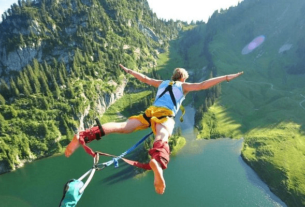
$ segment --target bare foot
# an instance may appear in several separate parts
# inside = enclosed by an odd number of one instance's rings
[[[77,134],[76,136],[75,134],[72,140],[67,147],[65,151],[65,156],[68,157],[77,149],[80,145],[78,138]]]
[[[163,170],[160,165],[155,159],[151,159],[151,162],[150,160],[149,164],[152,169],[154,173],[154,183],[155,189],[158,194],[163,194],[165,190],[165,181],[163,175]]]

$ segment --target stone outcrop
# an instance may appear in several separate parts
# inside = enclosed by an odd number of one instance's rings
[[[28,64],[30,64],[35,57],[38,61],[41,61],[42,57],[42,52],[40,47],[35,47],[35,45],[33,46],[29,46],[19,47],[17,50],[10,52],[7,53],[5,49],[2,49],[2,52],[0,58],[0,65],[3,67],[0,67],[0,74],[5,70],[6,72],[13,71],[19,71]]]
[[[102,116],[110,106],[123,96],[125,87],[126,87],[127,81],[128,80],[124,80],[121,85],[118,85],[114,82],[110,83],[117,86],[116,90],[112,93],[107,93],[99,97],[96,104],[95,105],[95,109],[93,109],[97,114],[98,116]],[[88,105],[84,111],[83,113],[79,114],[80,125],[79,126],[78,130],[83,130],[95,124],[94,120],[88,120],[87,121],[86,116],[88,116],[90,109],[90,105]]]
[[[146,27],[142,24],[140,23],[142,22],[138,22],[139,29],[145,36],[149,37],[155,41],[158,42],[159,40],[159,39],[155,33],[154,32],[154,31],[147,27]]]

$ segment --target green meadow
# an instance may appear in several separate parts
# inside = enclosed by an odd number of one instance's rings
[[[280,45],[269,44],[267,43],[251,53],[245,56],[240,53],[242,47],[237,48],[238,44],[233,45],[228,38],[229,34],[225,34],[219,35],[210,46],[210,51],[213,51],[213,59],[220,75],[244,71],[244,75],[228,83],[222,83],[222,92],[221,96],[218,100],[204,115],[202,120],[203,130],[199,133],[198,137],[203,138],[219,137],[244,138],[244,145],[242,151],[242,157],[258,174],[269,186],[272,191],[276,194],[289,206],[305,206],[305,165],[305,105],[303,101],[305,93],[305,75],[288,75],[283,67],[290,62],[295,62],[294,57],[287,55],[286,57],[276,52],[265,52],[273,50]]]
[[[230,38],[232,29],[215,36],[208,49],[212,56],[212,60],[217,70],[217,76],[245,71],[243,75],[229,83],[225,82],[221,83],[221,95],[202,117],[201,121],[202,129],[198,133],[198,139],[204,139],[228,137],[236,139],[244,138],[244,143],[241,156],[257,173],[263,181],[267,183],[271,190],[277,195],[289,206],[305,206],[305,200],[305,102],[305,75],[287,75],[285,68],[288,64],[298,61],[290,54],[280,54],[277,50],[280,46],[279,41],[267,42],[248,55],[242,55],[241,50],[245,45],[238,41],[234,42]],[[199,54],[204,43],[202,39],[188,48],[186,56],[182,57],[180,48],[182,39],[172,42],[168,52],[160,55],[157,69],[162,78],[170,78],[171,72],[175,67],[184,67],[191,73],[189,82],[195,82],[203,78],[207,79],[207,74],[201,71],[209,62]],[[193,103],[193,95],[188,95],[184,104],[192,104],[197,108],[201,103]],[[203,77],[198,77],[199,73]]]

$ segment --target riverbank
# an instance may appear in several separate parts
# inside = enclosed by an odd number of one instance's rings
[[[254,120],[259,120],[259,117],[255,119],[255,112],[252,116],[251,121],[245,121],[237,122],[236,115],[233,115],[226,107],[222,106],[218,102],[212,106],[204,116],[202,120],[203,130],[199,131],[197,138],[211,138],[226,137],[237,138],[244,137],[244,142],[241,154],[243,159],[249,166],[253,168],[263,181],[269,186],[270,190],[278,196],[289,206],[305,206],[305,154],[303,153],[305,150],[305,137],[302,129],[302,125],[289,121],[278,122],[275,124],[263,125],[252,129],[250,123]],[[244,116],[239,114],[240,118]]]
[[[101,171],[97,171],[77,206],[126,206],[126,202],[129,206],[162,207],[174,206],[178,207],[191,206],[227,206],[242,207],[246,206],[285,207],[269,190],[267,186],[260,180],[252,169],[246,165],[240,157],[240,152],[243,140],[222,139],[212,140],[196,140],[193,128],[188,127],[185,121],[180,125],[182,129],[182,136],[187,139],[187,143],[176,156],[172,156],[168,167],[164,172],[164,177],[166,181],[166,192],[161,196],[156,194],[153,184],[153,172],[147,171],[143,177],[135,177],[133,167],[120,162],[119,168],[108,167]],[[20,207],[39,206],[50,207],[57,206],[61,198],[64,184],[70,179],[79,177],[92,167],[92,159],[80,148],[68,159],[62,155],[33,162],[14,172],[0,176],[0,196],[1,204],[5,206],[16,206]],[[130,147],[131,143],[136,142],[149,131],[139,131],[132,134],[120,135],[116,134],[107,136],[103,140],[90,144],[91,148],[118,155]],[[101,157],[101,162],[110,158]]]

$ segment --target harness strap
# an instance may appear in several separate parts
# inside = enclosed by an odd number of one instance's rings
[[[169,84],[162,93],[158,96],[156,100],[163,96],[166,92],[169,92],[171,99],[175,107],[177,108],[177,103],[174,95],[172,89],[172,85],[176,83],[174,82],[170,82]],[[180,104],[180,109],[182,112],[182,114],[180,118],[180,122],[183,122],[183,117],[185,113],[185,110],[183,106],[181,105]],[[145,118],[148,116],[144,115],[144,118],[150,123],[150,119],[149,121]],[[152,125],[149,125],[149,126],[150,127]]]
[[[131,152],[148,138],[153,132],[151,132],[145,136],[134,145],[126,151],[124,152],[119,156],[117,156],[101,152],[96,152],[100,155],[108,156],[113,157],[113,159],[103,164],[106,166],[108,166],[114,163],[116,168],[117,166],[118,168],[118,161],[119,159],[123,159],[126,163],[141,168],[148,170],[149,170],[152,168],[148,165],[150,164],[145,164],[123,158],[123,157]]]
[[[96,155],[96,154],[91,148],[87,146],[85,141],[84,138],[80,137],[79,140],[79,142],[82,146],[86,152],[94,158]]]
[[[163,142],[160,140],[154,142],[152,150],[151,148],[148,153],[150,154],[151,158],[155,159],[160,165],[161,165],[162,169],[166,169],[167,165],[170,160],[170,149],[168,143],[169,142]],[[115,167],[118,167],[118,160],[121,159],[128,164],[140,168],[147,170],[151,170],[149,163],[140,163],[140,162],[127,159],[123,158],[124,152],[121,156],[117,156],[106,153],[101,152],[97,152],[98,155],[108,156],[109,157],[113,157],[113,159],[105,163],[104,162],[104,166],[108,166],[114,163]]]
[[[172,90],[172,85],[176,83],[174,82],[170,82],[169,84],[165,89],[158,97],[157,99],[161,98],[166,92],[169,92],[171,99],[175,107],[177,107],[177,105],[175,97]]]
[[[148,163],[141,163],[137,161],[130,160],[125,158],[121,158],[123,161],[130,165],[134,166],[147,170],[151,170],[151,168]],[[113,162],[115,163],[117,161],[118,157],[114,155],[98,151],[95,153],[99,153],[97,154],[104,156],[113,157]]]
[[[101,135],[101,137],[97,132],[96,135],[96,139],[98,140],[102,139],[100,138],[105,135],[104,129],[103,129],[101,124],[98,118],[95,119],[95,120],[99,129],[100,129]]]
[[[148,117],[144,111],[143,116],[143,118],[149,123],[149,127],[151,127],[151,117]]]
[[[184,122],[183,117],[185,113],[185,108],[181,105],[180,104],[180,109],[182,113],[182,114],[180,118],[180,122],[183,122],[183,120]]]
[[[143,113],[143,117],[149,124],[149,126],[147,127],[151,127],[151,117],[148,117],[145,112]],[[157,117],[155,118],[161,119],[167,117],[172,118],[175,116],[159,116],[161,117]]]

